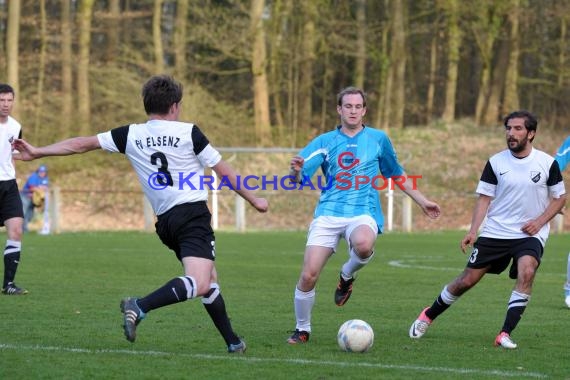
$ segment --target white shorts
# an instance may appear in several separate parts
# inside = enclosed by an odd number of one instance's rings
[[[308,233],[307,246],[318,246],[330,248],[335,252],[341,236],[348,242],[351,234],[356,228],[362,225],[366,225],[370,227],[374,233],[378,234],[378,229],[377,224],[371,216],[367,215],[346,218],[348,217],[323,216],[318,217],[311,222]]]

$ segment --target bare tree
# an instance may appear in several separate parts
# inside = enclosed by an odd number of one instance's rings
[[[57,132],[60,138],[68,134],[71,128],[71,118],[73,107],[73,91],[72,46],[71,0],[61,0],[61,78],[61,102],[62,106],[61,123]]]
[[[455,117],[456,98],[458,75],[458,66],[460,57],[459,50],[461,44],[462,34],[459,25],[459,7],[458,0],[444,0],[443,4],[446,16],[447,24],[447,37],[448,41],[447,62],[447,70],[445,90],[445,101],[442,119],[447,123],[454,121]]]
[[[366,22],[366,0],[356,0],[356,28],[357,32],[356,45],[357,49],[356,54],[354,77],[354,83],[356,87],[363,88],[364,84],[367,57],[366,42],[367,29]]]
[[[79,20],[79,29],[77,77],[77,104],[79,123],[79,130],[81,135],[86,135],[90,133],[90,108],[91,107],[89,78],[90,58],[91,26],[94,0],[81,0],[78,16]]]
[[[174,69],[176,78],[184,79],[187,75],[187,61],[186,57],[187,45],[187,36],[186,38],[187,31],[188,15],[189,9],[188,0],[177,0],[177,1],[174,37],[174,47],[175,67]]]
[[[45,0],[40,0],[39,4],[40,8],[40,44],[39,61],[37,87],[37,99],[36,112],[34,120],[34,138],[37,138],[39,134],[39,130],[41,123],[41,117],[43,112],[44,92],[44,85],[46,70],[46,63],[47,37],[47,21]]]
[[[267,146],[271,141],[271,127],[269,111],[269,94],[267,78],[267,58],[265,32],[263,22],[263,14],[265,6],[265,0],[252,0],[251,5],[251,34],[253,39],[251,60],[252,64],[253,87],[254,101],[254,119],[256,142],[257,146]]]
[[[8,7],[8,17],[6,37],[6,50],[7,72],[7,82],[11,84],[17,94],[19,94],[19,38],[20,26],[21,8],[20,1],[10,1]],[[18,102],[15,102],[16,106],[14,108],[14,114],[18,115]]]
[[[519,108],[518,84],[519,70],[520,43],[519,30],[520,0],[511,0],[511,9],[508,16],[510,26],[509,35],[509,54],[505,78],[505,84],[503,104],[503,111],[506,112]]]
[[[155,67],[156,73],[164,73],[164,51],[162,41],[161,25],[162,13],[162,6],[163,0],[154,0],[154,6],[152,22],[152,38],[154,50]]]
[[[389,127],[402,128],[404,124],[405,94],[405,80],[406,62],[407,58],[406,53],[406,10],[407,2],[400,0],[393,0],[391,4],[392,28],[392,34],[390,46],[390,71],[387,84],[384,89],[385,99],[386,118],[383,126],[385,130]]]

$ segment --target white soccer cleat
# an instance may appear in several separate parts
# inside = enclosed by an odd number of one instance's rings
[[[502,346],[503,348],[510,349],[515,349],[517,348],[517,344],[512,340],[509,334],[505,332],[502,332],[496,337],[495,342],[495,346]]]
[[[570,307],[570,290],[566,290],[565,293],[565,303],[569,309]]]
[[[425,312],[430,308],[426,307],[421,313],[411,326],[409,332],[409,336],[413,339],[418,339],[422,337],[430,326],[432,322],[430,318],[426,316]]]

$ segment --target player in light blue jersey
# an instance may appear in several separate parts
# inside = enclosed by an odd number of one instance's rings
[[[555,156],[555,160],[557,161],[561,171],[565,170],[570,161],[570,136],[568,136],[559,148]],[[565,301],[566,305],[570,308],[570,252],[568,256],[567,271],[567,278],[566,282],[564,286],[565,294]]]
[[[384,132],[362,124],[366,111],[366,96],[362,90],[354,87],[348,87],[339,93],[337,99],[337,109],[341,122],[334,130],[316,137],[296,156],[291,159],[291,175],[297,183],[307,183],[320,167],[324,179],[318,183],[323,184],[320,199],[315,209],[314,218],[310,226],[305,252],[303,268],[294,293],[294,305],[297,327],[287,342],[291,344],[304,343],[308,341],[311,330],[311,314],[315,299],[315,286],[319,276],[327,261],[336,250],[340,238],[345,238],[349,246],[349,258],[341,268],[339,281],[334,297],[336,305],[343,306],[351,295],[356,272],[371,260],[377,235],[383,231],[383,219],[378,190],[386,187],[387,179],[391,179],[420,206],[425,214],[436,219],[440,213],[439,205],[429,200],[417,189],[416,176],[407,176],[398,161],[393,147],[388,137]]]

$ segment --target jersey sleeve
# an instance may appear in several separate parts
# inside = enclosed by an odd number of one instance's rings
[[[193,150],[195,154],[201,163],[205,167],[213,167],[221,161],[221,154],[214,148],[212,146],[207,138],[201,131],[197,126],[193,126],[192,130],[192,134]]]
[[[303,158],[304,162],[303,167],[301,173],[301,177],[312,177],[319,168],[323,163],[328,152],[326,148],[323,145],[322,141],[323,137],[318,137],[313,140],[304,148],[299,152],[299,156]]]
[[[381,145],[381,154],[379,158],[379,167],[381,172],[384,177],[389,178],[396,176],[400,176],[404,174],[404,171],[397,158],[396,152],[390,140],[387,135],[383,135],[383,137],[380,143]]]
[[[127,143],[127,139],[129,131],[129,126],[127,125],[125,126],[119,127],[106,132],[101,133],[97,135],[101,148],[110,152],[117,153],[125,153]]]
[[[490,162],[491,161],[487,161],[476,190],[476,193],[493,197],[495,196],[496,188],[498,181],[495,173]]]
[[[559,198],[566,193],[565,191],[565,187],[561,171],[557,160],[554,160],[550,168],[549,172],[549,176],[547,182],[547,187],[548,185],[550,195],[554,198]]]

